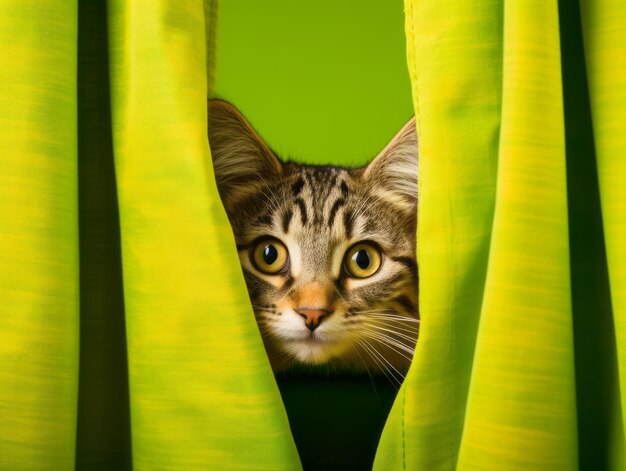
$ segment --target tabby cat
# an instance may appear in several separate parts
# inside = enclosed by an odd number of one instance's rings
[[[295,363],[335,365],[363,371],[376,371],[397,379],[407,370],[413,354],[418,331],[416,242],[417,194],[417,138],[413,117],[369,165],[358,168],[298,164],[280,160],[233,105],[221,100],[209,100],[208,134],[219,193],[232,226],[253,309],[274,371],[285,369]]]

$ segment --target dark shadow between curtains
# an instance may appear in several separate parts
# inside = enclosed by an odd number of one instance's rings
[[[621,448],[612,444],[616,440],[623,440],[622,422],[619,398],[616,344],[599,192],[594,141],[583,44],[581,21],[578,2],[559,0],[563,94],[566,141],[571,283],[575,352],[579,463],[580,470],[622,469],[616,466],[610,450]]]
[[[129,391],[118,207],[114,165],[110,106],[106,0],[81,0],[78,4],[78,144],[80,285],[80,355],[78,417],[76,451],[76,470],[132,470],[130,424]]]
[[[324,367],[296,367],[291,370],[278,374],[277,381],[289,420],[292,434],[296,443],[304,471],[360,471],[372,469],[375,455],[382,431],[397,393],[397,387],[385,376],[371,376],[347,371],[341,374],[328,372]]]

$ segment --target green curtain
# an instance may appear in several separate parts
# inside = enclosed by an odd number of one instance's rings
[[[393,408],[378,449],[376,469],[474,469],[489,470],[624,469],[623,403],[625,395],[626,237],[626,3],[613,0],[571,1],[429,1],[405,0],[407,52],[420,140],[418,253],[420,269],[421,334],[413,365]]]
[[[0,135],[2,162],[0,166],[0,348],[0,469],[70,469],[74,462],[74,442],[76,434],[79,336],[78,261],[77,126],[76,68],[77,60],[77,7],[70,2],[21,2],[19,9],[4,0],[0,5]]]
[[[213,81],[215,2],[164,0],[3,0],[0,4],[0,381],[0,469],[298,469],[300,465],[284,409],[250,309],[230,229],[215,188],[206,135],[205,99]],[[592,469],[624,468],[623,404],[626,397],[626,4],[620,0],[527,0],[405,0],[407,55],[420,141],[419,242],[421,334],[414,362],[390,414],[378,450],[375,469]]]
[[[216,190],[206,135],[207,66],[212,60],[206,45],[213,34],[214,2],[166,0],[123,1],[7,0],[0,3],[1,164],[0,178],[0,470],[138,469],[297,469],[300,465],[285,413],[248,300],[231,231]]]

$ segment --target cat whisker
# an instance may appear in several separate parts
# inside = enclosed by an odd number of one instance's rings
[[[270,307],[272,306],[265,305],[267,306],[262,306],[253,304],[249,304],[254,308],[256,309],[267,310],[274,310]]]
[[[364,316],[369,316],[378,318],[387,319],[400,320],[412,323],[419,323],[419,319],[411,317],[398,314],[394,314],[386,313],[371,311],[363,311],[359,312],[354,313]]]
[[[333,368],[331,369],[330,367],[328,370],[328,374],[330,374],[332,370],[333,369],[337,370],[338,368],[334,360],[336,360],[339,364],[340,367],[344,362],[339,358],[334,358],[336,359],[330,358],[328,360],[329,365]]]
[[[388,347],[400,354],[408,360],[411,360],[414,353],[414,349],[406,346],[402,343],[392,339],[384,335],[378,333],[372,332],[366,332],[365,334],[367,337],[380,342],[384,344]],[[396,347],[412,356],[410,357],[406,356],[391,346]]]
[[[403,382],[397,378],[395,374],[397,374],[404,381],[404,376],[373,346],[368,342],[362,338],[364,348],[371,353],[373,359],[375,357],[379,359],[379,363],[389,374],[388,378],[392,378],[396,382],[399,387]],[[392,370],[389,369],[390,366]]]
[[[375,358],[380,361],[377,363],[381,366],[394,377],[395,377],[394,373],[385,366],[385,363],[388,363],[382,354],[382,353],[377,350],[374,345],[373,345],[368,341],[364,338],[361,339],[363,346],[374,356],[371,358]],[[381,370],[382,372],[382,367]]]
[[[398,355],[410,362],[412,361],[412,357],[406,355],[392,346],[387,344],[381,340],[379,339],[372,338],[372,340],[376,340],[376,341],[381,343],[384,346]]]
[[[270,334],[275,324],[273,321],[266,321],[262,320],[258,322],[257,323],[262,334]]]
[[[353,345],[351,345],[351,349],[358,357],[362,363],[369,378],[374,390],[377,397],[378,398],[379,398],[374,381],[367,364],[359,352],[357,348]]]
[[[400,327],[393,326],[393,328],[388,330],[388,331],[403,337],[413,342],[415,342],[418,336],[419,330],[415,329],[404,329]],[[361,324],[379,330],[384,330],[381,326],[365,322]],[[385,324],[388,325],[388,323]]]
[[[406,344],[401,338],[395,338],[390,335],[380,331],[371,330],[371,327],[363,330],[370,335],[375,336],[378,338],[384,339],[388,341],[393,342],[403,349],[409,353],[413,354],[414,350],[411,346]],[[410,337],[409,343],[414,345],[415,339]]]
[[[269,335],[270,335],[270,330],[268,326],[259,326],[259,330],[262,335],[264,338]]]
[[[377,351],[377,352],[396,373],[404,380],[405,376],[396,369],[385,357],[382,353],[381,353]],[[391,350],[395,350],[394,351],[408,360],[411,361],[411,358],[406,357],[406,356],[394,349],[388,346]],[[369,346],[375,349],[370,343]]]
[[[413,317],[406,315],[400,313],[394,310],[387,309],[383,310],[379,310],[371,309],[370,310],[352,311],[351,312],[355,313],[364,314],[369,313],[390,316],[397,316],[410,319],[413,319]]]
[[[287,358],[287,362],[293,361],[296,358],[294,354],[290,352],[283,350],[276,350],[276,348],[272,356],[274,360]],[[275,345],[276,345],[276,342],[271,342]]]
[[[408,316],[404,316],[396,311],[392,309],[365,309],[367,310],[352,311],[350,312],[357,313],[372,313],[376,314],[393,315],[407,317],[412,318]]]
[[[366,323],[362,324],[364,325],[377,330],[382,331],[393,333],[394,335],[409,341],[413,342],[416,340],[415,337],[410,336],[399,332],[395,330],[384,328],[384,327]]]
[[[409,324],[405,325],[402,321],[396,320],[382,319],[378,319],[365,317],[365,318],[354,322],[358,324],[362,324],[371,323],[366,325],[378,326],[383,325],[389,327],[391,327],[393,332],[399,331],[404,332],[411,335],[415,337],[419,331],[418,325],[413,324]]]
[[[357,220],[363,217],[369,209],[372,203],[379,198],[372,193],[370,193],[366,195],[366,197],[361,199],[359,206],[355,209],[353,219]]]
[[[253,311],[257,313],[267,313],[272,314],[277,316],[279,315],[275,309],[267,309],[257,308],[253,308]]]
[[[371,350],[362,343],[359,346],[363,349],[364,353],[366,353],[372,360],[377,369],[388,379],[394,384],[394,382],[390,379],[389,375],[385,369],[381,364],[379,359],[371,352]]]
[[[265,325],[272,324],[276,323],[275,322],[274,319],[268,319],[262,318],[257,320],[257,323]]]
[[[280,199],[276,195],[267,181],[265,177],[262,173],[256,173],[256,177],[264,184],[269,194],[261,191],[261,195],[265,197],[268,204],[268,207],[272,213],[280,206]]]
[[[413,339],[416,338],[419,331],[418,327],[414,325],[404,325],[400,324],[400,321],[394,321],[363,318],[365,319],[353,320],[348,323],[344,323],[344,325],[348,325],[361,326],[365,325],[375,327],[389,327],[391,332],[401,332],[407,335]],[[357,329],[360,327],[356,327]]]
[[[359,319],[374,319],[380,321],[389,321],[394,322],[397,324],[406,324],[406,326],[411,326],[417,328],[415,324],[419,324],[419,320],[418,318],[394,314],[389,315],[387,314],[369,313],[359,314]]]
[[[366,197],[361,199],[358,206],[355,208],[354,213],[353,220],[357,220],[363,215],[370,205],[371,202],[375,199],[373,194],[370,193],[365,196]]]

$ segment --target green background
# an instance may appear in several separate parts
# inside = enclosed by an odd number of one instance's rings
[[[414,114],[411,99],[411,89],[406,63],[403,4],[401,0],[378,2],[354,2],[323,0],[314,2],[256,1],[221,1],[218,12],[215,81],[215,94],[234,103],[252,123],[267,142],[280,156],[310,163],[363,164],[374,156]]]

